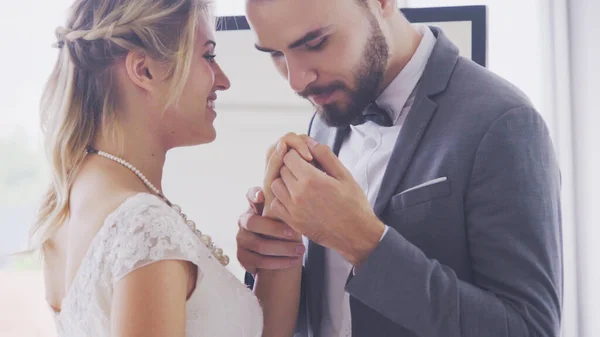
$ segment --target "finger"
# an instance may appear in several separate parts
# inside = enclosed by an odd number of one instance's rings
[[[284,165],[281,169],[280,172],[281,179],[282,179],[288,191],[288,192],[295,189],[296,185],[298,182],[297,178],[296,178],[288,167]]]
[[[276,145],[271,147],[268,152],[265,176],[264,178],[263,185],[265,188],[271,184],[275,179],[279,177],[279,172],[283,164],[283,158],[290,149],[294,149],[305,162],[313,162],[313,157],[308,147],[307,140],[310,138],[306,135],[297,135],[294,133],[289,133],[282,137]],[[268,194],[264,197],[269,203],[271,198],[269,191],[264,191]]]
[[[249,202],[254,203],[263,203],[264,201],[264,195],[261,187],[252,187],[247,191],[247,195],[246,195]]]
[[[282,201],[277,198],[275,198],[271,204],[271,208],[272,212],[277,218],[282,220],[282,221],[287,223],[287,222],[292,220],[292,219],[288,210],[284,204],[283,205]],[[298,234],[294,230],[294,233],[296,233],[295,239],[298,239],[299,234]],[[291,202],[291,198],[290,201],[288,202]]]
[[[287,150],[292,149],[296,150],[304,160],[309,162],[313,160],[313,156],[311,152],[307,143],[309,137],[306,135],[297,135],[293,133],[289,133],[282,138],[283,141],[287,148]]]
[[[271,188],[273,193],[275,197],[269,206],[273,211],[273,206],[283,206],[284,209],[280,209],[278,213],[284,212],[287,216],[287,210],[284,205],[289,205],[291,201],[291,196],[289,191],[282,178],[278,178],[272,183]],[[277,205],[277,203],[282,203],[282,205]],[[279,218],[282,219],[284,218]]]
[[[237,239],[238,248],[245,249],[264,256],[279,257],[295,257],[302,256],[306,250],[304,244],[300,241],[288,241],[266,238],[246,230],[240,229]]]
[[[308,138],[307,142],[312,153],[315,159],[323,170],[329,175],[339,180],[348,179],[346,178],[352,177],[350,173],[344,166],[338,158],[333,152],[330,147],[326,145],[320,144],[312,138]]]
[[[258,269],[269,270],[278,270],[285,269],[302,264],[303,258],[301,257],[278,257],[264,256],[251,251],[250,250],[240,249],[238,252],[238,259],[242,265],[250,274],[255,275]]]
[[[284,239],[290,240],[290,239],[294,238],[294,230],[284,223],[276,221],[272,219],[251,213],[243,213],[238,220],[238,225],[241,229],[252,233],[259,234],[273,238]]]
[[[263,185],[266,190],[265,193],[265,201],[269,203],[272,201],[272,192],[270,189],[272,182],[279,177],[279,172],[283,164],[283,158],[287,150],[287,149],[284,143],[280,142],[276,149],[271,156],[268,161],[264,178]]]
[[[324,174],[316,168],[311,164],[302,159],[296,150],[291,150],[286,153],[283,159],[284,166],[287,166],[295,177],[300,180],[303,180],[312,175],[319,174]]]
[[[264,207],[264,198],[265,200],[264,194],[261,188],[259,187],[254,187],[250,189],[249,189],[246,195],[246,197],[249,203],[251,211],[252,210],[254,214],[258,214],[261,215]]]
[[[294,133],[289,133],[284,136],[278,140],[278,142],[272,145],[267,152],[266,162],[268,163],[271,157],[275,152],[279,150],[284,154],[290,149],[295,149],[301,156],[305,160],[309,162],[313,161],[313,156],[308,146],[307,142],[309,138],[308,135],[302,134],[303,135],[298,135]]]
[[[271,208],[273,215],[282,221],[282,222],[287,224],[291,224],[293,220],[288,207],[282,203],[280,199],[275,198],[271,204]],[[290,241],[298,242],[302,242],[303,237],[300,231],[292,226],[288,225],[292,232],[292,236]],[[287,202],[293,202],[291,199]]]
[[[258,215],[261,215],[262,213],[262,209],[258,206],[254,204],[250,203],[249,206],[249,208],[247,212],[250,213]]]

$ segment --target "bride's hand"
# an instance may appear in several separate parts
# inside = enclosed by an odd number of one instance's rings
[[[265,199],[263,212],[263,216],[269,216],[271,204],[275,198],[271,186],[274,181],[280,177],[280,172],[284,164],[284,158],[287,152],[293,150],[297,152],[302,158],[308,162],[313,162],[313,157],[306,142],[309,137],[303,134],[299,135],[292,133],[288,133],[277,142],[270,147],[267,152],[266,163],[266,170],[263,185],[263,191]]]

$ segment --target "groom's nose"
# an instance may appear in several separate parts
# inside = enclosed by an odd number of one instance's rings
[[[290,60],[288,57],[287,64],[287,76],[290,87],[297,93],[304,91],[308,85],[317,80],[317,75],[316,71],[311,69],[305,64],[299,60]]]

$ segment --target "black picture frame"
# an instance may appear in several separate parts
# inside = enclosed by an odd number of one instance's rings
[[[471,21],[472,33],[471,31],[472,41],[472,54],[471,59],[483,67],[487,67],[487,6],[481,5],[476,6],[435,7],[427,8],[404,8],[400,9],[410,22],[416,23],[437,22],[446,22]]]

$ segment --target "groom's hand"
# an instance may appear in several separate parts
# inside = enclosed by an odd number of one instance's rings
[[[286,269],[301,264],[305,248],[301,240],[293,240],[296,234],[290,227],[283,223],[266,217],[261,216],[264,205],[264,196],[262,190],[257,187],[249,190],[247,196],[250,206],[248,210],[241,215],[238,221],[239,230],[236,238],[237,244],[237,258],[246,271],[254,275],[257,269],[267,269],[271,270],[282,269]]]
[[[352,175],[327,145],[319,144],[310,137],[307,141],[314,161],[319,167],[307,162],[295,149],[288,151],[283,158],[284,165],[280,168],[279,177],[272,182],[271,188],[275,198],[270,206],[274,216],[288,224],[299,233],[324,246],[335,250],[355,266],[360,265],[377,246],[385,230],[385,226],[376,216],[364,192]]]
[[[248,210],[240,216],[238,223],[239,229],[237,237],[238,251],[238,260],[249,273],[255,274],[257,269],[286,269],[302,263],[302,257],[305,251],[301,235],[272,215],[270,211],[270,207],[274,197],[271,187],[274,180],[280,177],[279,172],[283,164],[283,158],[290,149],[297,151],[303,159],[309,162],[313,160],[312,155],[307,145],[308,136],[289,133],[282,137],[268,149],[266,156],[266,169],[263,183],[265,187],[264,191],[257,187],[249,190],[247,196],[250,206]]]
[[[272,185],[275,180],[281,177],[280,172],[284,164],[284,158],[289,151],[294,151],[298,153],[302,159],[310,163],[314,160],[307,143],[309,138],[306,134],[299,135],[291,132],[281,138],[268,149],[266,159],[264,181],[263,180],[264,205],[262,213],[256,213],[264,216],[273,218],[274,215],[271,211],[271,207],[275,197],[272,190]],[[296,238],[301,238],[301,235],[297,233]]]

